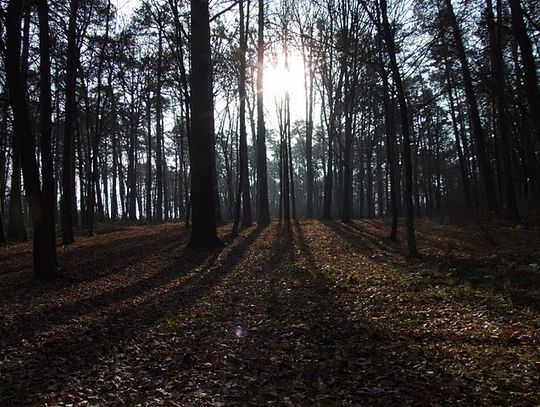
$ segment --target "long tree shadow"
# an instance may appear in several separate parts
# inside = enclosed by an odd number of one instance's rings
[[[188,230],[172,230],[168,228],[148,231],[141,229],[142,234],[125,236],[121,233],[110,237],[104,242],[99,239],[84,241],[69,247],[62,246],[58,248],[58,256],[60,264],[68,278],[53,281],[36,283],[31,277],[31,247],[26,244],[24,253],[19,256],[15,262],[7,263],[6,267],[9,271],[9,275],[2,275],[0,279],[0,289],[4,292],[0,304],[24,304],[29,290],[34,298],[40,296],[49,297],[56,292],[66,293],[66,289],[75,288],[80,284],[111,277],[115,275],[129,274],[131,267],[138,264],[156,252],[161,251],[165,253],[183,247],[188,236]],[[19,287],[15,290],[10,288]]]
[[[540,272],[537,267],[538,261],[537,253],[506,254],[502,257],[496,256],[473,256],[474,248],[470,248],[458,231],[448,232],[448,228],[418,232],[418,242],[420,246],[432,249],[422,254],[421,258],[411,263],[407,258],[405,247],[382,238],[381,235],[369,233],[356,223],[345,225],[335,222],[327,222],[323,224],[346,240],[352,250],[370,257],[372,261],[381,264],[390,262],[396,266],[407,266],[406,270],[415,272],[420,286],[435,288],[444,287],[451,288],[466,286],[482,291],[489,295],[499,294],[508,299],[517,307],[530,307],[540,311]],[[485,243],[491,246],[498,244],[491,242]],[[483,236],[484,232],[480,231],[478,236]],[[468,255],[465,250],[470,250]]]
[[[93,371],[92,366],[118,351],[127,343],[135,341],[143,334],[171,316],[187,310],[205,297],[242,259],[245,252],[261,233],[264,228],[254,228],[249,235],[235,245],[216,252],[198,253],[187,252],[173,258],[169,264],[153,273],[149,278],[131,285],[128,289],[120,289],[108,299],[102,298],[102,302],[93,306],[89,303],[96,315],[67,332],[62,332],[44,342],[36,343],[28,354],[23,352],[20,359],[12,360],[2,366],[3,374],[0,380],[0,399],[9,404],[15,401],[34,405],[39,395],[50,390],[50,386],[60,389],[70,384],[65,381],[66,372],[70,379],[85,377]],[[44,373],[49,380],[30,381],[25,379],[29,370]],[[72,317],[77,315],[76,306],[68,309]],[[118,307],[112,306],[100,312],[106,305],[122,302]],[[63,313],[62,308],[54,312]]]
[[[406,257],[406,252],[405,247],[401,244],[393,241],[386,236],[385,231],[380,230],[377,234],[367,232],[353,222],[348,224],[341,223],[341,222],[328,221],[326,222],[321,222],[322,224],[341,236],[345,237],[350,247],[357,252],[372,258],[378,257],[385,261],[402,262],[404,257]],[[379,256],[384,253],[384,258]]]
[[[285,398],[293,405],[400,405],[411,399],[419,403],[417,388],[434,389],[430,394],[423,395],[426,404],[453,400],[451,395],[445,399],[444,388],[454,380],[442,364],[413,338],[393,336],[392,328],[362,315],[352,315],[341,297],[343,293],[320,269],[309,243],[305,238],[301,225],[294,224],[292,230],[284,227],[278,230],[281,237],[275,241],[268,265],[263,272],[266,281],[260,300],[266,304],[266,313],[264,326],[256,330],[241,352],[244,376],[250,376],[243,383],[258,383],[229,394],[223,399],[226,404],[233,404],[242,396],[247,405],[278,404]],[[420,356],[427,364],[413,367]],[[423,369],[428,366],[436,375],[431,376]]]
[[[71,280],[63,282],[44,283],[39,286],[39,291],[50,297],[52,295],[62,298],[66,293],[69,298],[72,290],[78,290],[89,294],[81,298],[70,299],[69,302],[29,311],[18,317],[13,317],[2,326],[3,333],[0,337],[0,341],[5,342],[9,340],[10,336],[15,335],[25,326],[33,326],[32,339],[36,339],[39,335],[48,329],[79,316],[90,314],[111,304],[120,302],[127,298],[151,289],[164,282],[165,276],[161,273],[156,273],[148,266],[143,272],[136,275],[130,275],[133,266],[139,265],[148,259],[159,254],[165,257],[180,256],[186,263],[185,271],[197,266],[205,260],[205,256],[198,256],[184,253],[184,249],[187,239],[187,232],[177,236],[157,236],[122,239],[121,247],[107,246],[105,251],[96,249],[92,258],[100,258],[99,262],[94,262],[82,253],[83,248],[77,248],[76,253],[72,254],[74,258],[81,257],[76,266],[72,262],[71,266],[84,270],[85,280]],[[18,290],[12,290],[13,294],[2,300],[7,303],[15,301],[14,296],[28,295]],[[99,283],[90,284],[97,279],[103,280]],[[169,278],[176,277],[171,274]]]

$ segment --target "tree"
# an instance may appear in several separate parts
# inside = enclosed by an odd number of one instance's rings
[[[264,91],[263,86],[264,64],[264,18],[265,20],[264,0],[258,0],[258,29],[257,52],[257,139],[256,143],[257,153],[257,189],[258,221],[259,224],[267,224],[270,220],[268,194],[267,163],[266,146],[266,133],[264,115]]]
[[[503,55],[503,32],[502,28],[503,24],[502,5],[501,0],[496,0],[497,16],[497,23],[495,20],[492,0],[486,0],[487,16],[491,59],[492,77],[492,83],[494,91],[497,113],[498,129],[502,145],[502,156],[505,185],[506,203],[506,211],[509,218],[513,221],[519,223],[520,218],[515,189],[514,176],[512,169],[512,147],[508,114],[506,107],[505,84],[505,69]]]
[[[472,78],[459,25],[453,8],[451,0],[445,0],[446,4],[446,11],[452,30],[457,55],[461,65],[463,78],[463,84],[467,101],[468,109],[472,132],[476,142],[477,154],[485,189],[487,205],[490,210],[495,210],[497,207],[497,202],[494,183],[486,150],[485,136],[478,108],[478,104],[473,85]]]
[[[407,230],[407,243],[410,256],[417,256],[418,252],[416,242],[414,223],[414,210],[412,193],[413,187],[411,150],[411,142],[409,118],[409,111],[402,78],[397,61],[394,35],[388,19],[387,6],[386,0],[380,0],[380,9],[382,20],[382,34],[385,41],[390,63],[390,67],[396,88],[397,96],[400,112],[401,123],[403,158],[405,177],[404,199],[405,203],[405,219]]]
[[[74,165],[75,153],[74,142],[75,124],[77,115],[76,90],[78,58],[77,39],[76,31],[77,27],[77,16],[79,0],[71,0],[69,12],[68,39],[66,73],[65,116],[64,137],[62,161],[62,194],[61,217],[63,240],[63,244],[70,244],[74,242],[73,229],[73,210],[75,199],[75,174]]]
[[[190,241],[190,246],[197,247],[204,247],[220,245],[216,230],[216,216],[214,202],[214,193],[212,185],[212,166],[216,164],[212,160],[214,146],[212,142],[213,117],[212,104],[210,28],[208,4],[208,0],[191,0],[191,24],[192,28],[191,51],[192,68],[191,83],[192,137],[190,138],[191,168],[192,177],[191,188],[192,216],[192,231]]]
[[[7,234],[9,239],[23,241],[28,240],[28,234],[26,228],[23,210],[21,179],[21,154],[19,145],[15,139],[15,135],[13,132],[12,139],[12,172],[11,176],[9,201],[8,226]],[[26,87],[27,79],[28,63],[30,43],[29,34],[30,36],[30,8],[27,8],[24,12],[24,31],[22,51],[20,58],[21,79]]]
[[[532,121],[536,131],[537,139],[540,140],[540,94],[537,71],[533,51],[532,43],[527,31],[524,19],[524,15],[520,0],[508,0],[511,11],[511,17],[513,33],[519,45],[521,53],[521,58],[523,65],[525,88],[525,92],[531,113]]]
[[[25,190],[28,201],[32,221],[33,235],[33,265],[34,277],[38,279],[50,279],[59,276],[56,265],[56,250],[50,234],[52,219],[49,209],[41,189],[38,166],[35,155],[35,146],[22,72],[20,66],[21,36],[20,27],[24,6],[23,2],[16,0],[10,0],[7,8],[6,19],[6,50],[5,55],[6,75],[13,114],[14,140],[20,150]]]
[[[54,217],[56,210],[56,195],[54,175],[54,168],[52,150],[52,103],[51,80],[51,66],[50,55],[51,45],[49,31],[49,8],[47,0],[38,0],[39,27],[40,77],[40,114],[41,136],[40,140],[42,167],[43,198],[45,201],[50,218],[49,231],[49,242],[51,246],[51,253],[56,256],[56,230]],[[55,264],[57,261],[55,256],[54,258]]]
[[[247,137],[246,128],[246,57],[247,39],[247,23],[244,11],[244,0],[239,0],[240,21],[239,68],[239,92],[240,114],[239,119],[240,141],[239,139],[240,151],[239,155],[240,189],[242,200],[242,226],[247,227],[251,225],[252,221],[248,160]],[[248,0],[247,4],[248,10],[250,2]]]

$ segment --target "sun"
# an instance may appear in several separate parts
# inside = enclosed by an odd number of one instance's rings
[[[304,103],[305,92],[304,87],[304,69],[301,57],[292,54],[289,58],[288,69],[285,69],[285,65],[282,57],[274,63],[265,65],[264,76],[264,80],[263,84],[265,97],[271,104],[273,100],[279,100],[284,99],[287,91],[293,105],[293,98],[296,103]]]
[[[271,100],[277,99],[278,100],[285,98],[286,92],[290,92],[291,88],[293,85],[291,79],[291,73],[282,66],[273,66],[265,69],[264,86],[264,92],[266,97]]]

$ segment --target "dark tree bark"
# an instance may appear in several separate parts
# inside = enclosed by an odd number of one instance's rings
[[[485,136],[479,113],[477,99],[474,90],[468,61],[466,55],[461,33],[460,28],[455,15],[451,0],[445,0],[447,13],[452,30],[458,58],[461,64],[464,86],[468,107],[472,132],[476,142],[478,160],[485,189],[488,208],[491,210],[497,209],[497,201],[494,181],[492,175],[486,150]]]
[[[411,149],[411,142],[409,116],[407,103],[403,84],[396,57],[396,52],[394,40],[394,35],[388,20],[386,0],[381,0],[380,4],[384,36],[390,61],[390,65],[397,93],[398,102],[400,107],[401,127],[403,142],[403,159],[405,174],[405,186],[404,190],[405,212],[405,217],[407,232],[407,239],[409,256],[418,256],[414,224],[414,209],[412,191],[413,187]]]
[[[492,0],[486,0],[491,60],[493,82],[497,112],[498,129],[501,141],[503,168],[504,174],[506,209],[507,215],[512,222],[521,222],[516,196],[516,191],[512,166],[512,148],[511,137],[508,113],[506,108],[504,63],[503,54],[502,5],[500,0],[496,0],[497,14],[497,23],[495,23]]]
[[[146,222],[152,222],[152,155],[152,137],[151,114],[151,101],[150,84],[150,80],[148,77],[148,84],[146,108],[147,108],[146,116],[147,122],[147,159],[146,200]]]
[[[537,140],[540,140],[540,92],[539,88],[538,77],[532,43],[527,31],[524,19],[524,15],[520,0],[508,0],[510,7],[513,33],[521,51],[521,59],[523,64],[525,92],[530,109],[532,121],[536,131]]]
[[[353,56],[353,65],[347,76],[346,83],[345,107],[346,111],[345,124],[345,129],[344,133],[345,139],[343,151],[343,195],[341,221],[344,223],[350,222],[352,217],[352,179],[353,165],[352,160],[353,138],[354,103],[356,95],[357,80],[356,57],[356,52]]]
[[[41,150],[43,195],[51,220],[49,228],[51,251],[56,257],[56,234],[55,221],[54,217],[56,212],[56,192],[54,176],[54,168],[52,150],[52,111],[51,70],[50,53],[51,45],[49,31],[49,9],[47,0],[39,0],[38,4],[40,49],[40,98]]]
[[[162,143],[163,139],[162,122],[162,70],[163,38],[161,16],[159,14],[158,29],[158,53],[157,70],[156,105],[156,169],[156,192],[157,196],[156,203],[156,221],[159,223],[163,221],[163,166]]]
[[[390,176],[390,195],[392,219],[392,223],[390,235],[391,240],[397,240],[397,231],[399,211],[399,192],[400,184],[398,170],[398,160],[394,111],[390,96],[390,90],[388,78],[388,73],[384,67],[382,55],[382,44],[380,44],[380,57],[382,71],[381,76],[383,84],[383,96],[386,142],[387,157]]]
[[[25,218],[23,210],[21,178],[21,155],[20,148],[15,139],[15,134],[12,135],[12,172],[10,186],[10,190],[8,212],[8,238],[12,240],[25,241],[28,239],[28,235],[25,223]],[[25,88],[25,98],[26,94],[29,48],[30,46],[30,7],[24,11],[24,21],[22,53],[20,60],[21,79]]]
[[[33,229],[33,267],[34,277],[38,279],[48,279],[57,277],[55,245],[51,241],[50,233],[52,218],[41,190],[38,166],[35,154],[35,143],[30,125],[31,121],[28,105],[26,99],[26,91],[20,66],[20,56],[21,36],[20,27],[24,3],[17,0],[11,0],[8,5],[6,16],[6,50],[5,55],[6,77],[9,89],[10,100],[14,117],[13,121],[15,142],[20,149],[22,166],[26,195],[28,200]]]
[[[28,234],[26,229],[22,203],[21,170],[21,159],[18,145],[15,139],[16,135],[13,133],[12,166],[12,171],[10,183],[10,190],[8,208],[8,224],[7,235],[10,240],[24,241],[28,239]]]
[[[328,153],[326,165],[326,175],[324,179],[324,188],[323,207],[322,220],[331,220],[332,198],[333,189],[334,147],[334,141],[337,129],[336,130],[337,124],[336,123],[338,116],[338,106],[340,102],[345,68],[345,61],[343,57],[341,65],[337,87],[334,96],[329,98],[329,103],[331,107],[328,123]]]
[[[305,147],[306,161],[306,218],[312,218],[314,214],[314,180],[313,157],[313,122],[314,100],[314,83],[315,77],[313,55],[313,46],[311,38],[313,34],[313,26],[309,26],[309,34],[306,36],[303,31],[303,27],[300,23],[302,52],[304,63],[304,68],[305,72],[304,79],[304,88],[306,96],[306,143]]]
[[[246,24],[244,12],[244,0],[239,0],[240,24],[240,56],[239,73],[240,121],[240,152],[239,156],[240,160],[239,166],[240,176],[240,188],[242,196],[242,226],[247,227],[252,224],[251,203],[249,179],[248,156],[247,145],[246,122],[246,55],[247,41]]]
[[[463,187],[465,207],[472,208],[472,199],[468,168],[461,144],[460,138],[460,133],[458,125],[458,121],[456,115],[456,108],[453,93],[453,85],[450,73],[450,63],[445,45],[442,45],[445,47],[443,51],[444,52],[445,76],[447,84],[447,93],[450,107],[450,111],[452,123],[452,127],[456,143],[456,147],[460,169],[461,176]]]
[[[67,58],[66,69],[66,85],[65,120],[63,150],[62,163],[63,163],[62,174],[62,193],[61,216],[63,243],[70,244],[74,242],[73,229],[73,210],[75,199],[74,180],[74,161],[75,157],[74,136],[76,125],[77,108],[76,101],[76,85],[78,61],[78,54],[76,33],[77,21],[77,15],[79,0],[71,0],[69,17]]]
[[[264,91],[263,86],[264,64],[264,0],[258,0],[259,9],[258,12],[258,34],[257,57],[257,151],[257,192],[258,216],[258,224],[266,224],[270,222],[269,204],[268,195],[267,162],[266,149],[266,133],[264,117]]]
[[[191,53],[192,67],[191,84],[192,132],[193,136],[190,138],[191,168],[192,179],[191,184],[192,226],[190,246],[195,247],[204,247],[220,245],[221,243],[217,237],[213,187],[212,182],[213,151],[212,134],[214,116],[212,108],[212,88],[211,79],[212,75],[208,0],[191,0],[191,22],[192,30]]]
[[[91,157],[89,181],[89,185],[87,197],[87,218],[86,225],[90,235],[93,235],[95,223],[96,205],[97,200],[98,216],[103,218],[103,206],[101,200],[101,192],[99,186],[99,147],[102,135],[103,109],[105,105],[101,105],[103,96],[102,93],[102,76],[103,68],[106,56],[106,50],[109,40],[111,0],[109,0],[106,11],[106,19],[105,34],[99,56],[97,72],[97,95],[94,127],[91,148]]]
[[[4,230],[4,226],[3,221],[2,212],[0,209],[0,244],[3,244],[7,242],[7,238]]]

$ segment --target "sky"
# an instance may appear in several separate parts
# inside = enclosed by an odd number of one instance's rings
[[[265,69],[264,89],[265,95],[265,106],[267,127],[277,129],[278,123],[275,104],[275,100],[283,96],[285,89],[289,90],[290,101],[291,105],[291,121],[300,120],[305,119],[305,111],[304,69],[301,57],[293,52],[289,59],[289,72],[286,72],[281,61],[278,62],[278,66],[273,66],[267,61]],[[119,18],[127,21],[135,9],[141,4],[141,0],[112,0],[119,13]],[[229,14],[234,15],[236,9],[232,9]]]

